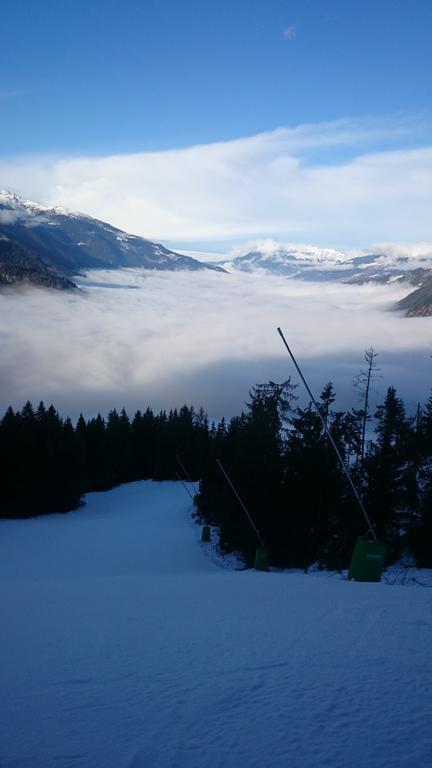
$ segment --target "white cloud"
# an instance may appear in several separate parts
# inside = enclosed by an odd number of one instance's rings
[[[273,237],[346,247],[381,241],[430,239],[430,213],[432,201],[432,147],[370,152],[371,147],[393,145],[410,139],[427,126],[427,121],[381,119],[364,121],[341,120],[336,122],[279,129],[247,138],[177,150],[97,157],[17,158],[0,160],[0,185],[49,205],[61,205],[96,216],[131,232],[157,240],[210,241]],[[341,149],[351,158],[337,163],[334,158]]]
[[[0,210],[0,224],[8,225],[16,223],[21,217],[20,213],[12,210]]]
[[[232,415],[242,409],[249,387],[258,381],[281,380],[294,373],[275,329],[281,325],[315,392],[329,380],[334,380],[340,397],[338,407],[357,405],[352,381],[363,361],[364,350],[372,345],[379,351],[382,374],[380,399],[387,385],[394,384],[415,404],[429,395],[431,318],[408,319],[387,310],[410,289],[393,286],[356,286],[289,281],[274,277],[212,273],[160,273],[137,270],[121,270],[113,272],[94,272],[89,275],[90,286],[84,296],[34,290],[0,293],[0,351],[4,364],[0,366],[0,409],[11,403],[20,408],[26,400],[54,402],[63,412],[76,416],[82,408],[89,415],[125,405],[129,411],[148,406],[169,408],[186,402],[204,406],[212,416]]]
[[[425,259],[428,261],[432,260],[432,242],[420,242],[400,243],[380,243],[372,247],[372,252],[383,254],[395,259],[400,258],[409,258],[411,266],[418,259]]]
[[[295,24],[291,24],[283,28],[283,37],[288,40],[293,40],[297,35],[297,28]]]

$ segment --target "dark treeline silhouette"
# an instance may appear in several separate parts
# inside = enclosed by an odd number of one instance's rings
[[[266,545],[273,565],[305,568],[316,562],[331,569],[348,567],[357,536],[366,534],[366,525],[316,411],[310,405],[305,408],[295,407],[295,389],[289,380],[280,385],[270,383],[252,388],[246,412],[226,425],[220,424],[210,444],[210,460],[200,486],[198,505],[203,521],[219,526],[222,546],[226,551],[238,550],[251,564],[258,543],[256,534],[215,461],[217,456],[231,478]],[[388,389],[384,402],[375,412],[375,440],[365,440],[364,423],[372,417],[361,409],[345,412],[333,410],[335,392],[330,382],[324,387],[318,403],[321,413],[366,505],[379,538],[388,544],[389,559],[393,561],[406,551],[415,556],[419,565],[432,565],[432,395],[424,409],[413,418],[407,417],[404,405],[392,386]]]
[[[183,460],[194,478],[198,478],[204,473],[209,440],[209,430],[206,416],[202,410],[198,412],[186,406],[168,413],[163,411],[156,415],[148,408],[144,413],[138,411],[131,422],[125,410],[112,410],[104,420],[100,415],[87,421],[80,415],[75,428],[69,419],[63,420],[53,406],[46,408],[42,402],[35,411],[28,401],[20,413],[9,407],[0,424],[0,459],[2,470],[1,497],[1,517],[17,518],[68,511],[79,506],[82,495],[88,492],[108,489],[121,483],[150,478],[157,480],[177,479],[176,473],[179,469],[175,453],[181,453]]]
[[[281,384],[268,383],[252,387],[245,411],[228,422],[209,425],[205,412],[187,406],[168,412],[138,411],[131,420],[125,411],[111,411],[106,419],[99,416],[86,421],[81,415],[76,424],[61,418],[53,406],[33,408],[29,401],[19,413],[9,408],[0,423],[1,518],[20,518],[68,511],[78,507],[84,494],[140,479],[175,480],[180,469],[175,455],[179,454],[192,479],[201,480],[197,504],[202,521],[219,526],[221,547],[226,551],[239,551],[248,563],[252,563],[258,539],[217,463],[218,458],[231,478],[268,548],[272,565],[305,568],[316,562],[331,568],[347,567],[357,536],[365,533],[365,523],[316,412],[311,405],[301,409],[296,403],[296,388],[289,380]],[[432,396],[413,418],[408,415],[393,386],[389,388],[384,401],[373,415],[363,408],[346,412],[334,410],[335,394],[332,383],[325,385],[319,400],[320,411],[358,487],[380,539],[387,543],[391,561],[408,550],[420,565],[432,565]],[[372,433],[371,418],[375,418],[375,439],[364,438]]]

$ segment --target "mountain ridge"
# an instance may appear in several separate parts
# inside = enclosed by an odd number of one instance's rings
[[[272,241],[265,241],[228,260],[222,262],[227,269],[277,275],[289,278],[318,281],[339,281],[351,284],[360,284],[368,282],[389,283],[406,281],[416,286],[421,285],[422,281],[432,274],[432,246],[424,243],[425,251],[412,255],[398,251],[397,247],[390,248],[356,252],[343,251],[306,244],[283,244]]]
[[[35,271],[41,273],[44,268],[60,277],[69,278],[83,270],[102,268],[138,267],[159,270],[209,270],[225,272],[222,267],[205,264],[191,257],[172,251],[161,244],[126,232],[85,214],[69,211],[61,207],[48,207],[23,198],[13,192],[0,191],[0,234],[18,249],[39,259],[40,263]],[[14,264],[14,250],[10,249],[10,269]]]

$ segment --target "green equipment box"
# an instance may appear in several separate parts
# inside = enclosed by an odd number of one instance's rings
[[[268,553],[265,548],[261,547],[262,548],[257,548],[256,553],[254,566],[255,570],[264,571],[269,571],[269,562]]]
[[[373,541],[363,537],[359,537],[354,550],[348,575],[349,580],[368,582],[376,582],[380,581],[385,562],[386,548],[385,543]]]

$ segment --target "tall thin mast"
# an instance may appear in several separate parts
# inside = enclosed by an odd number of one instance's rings
[[[247,517],[251,525],[257,536],[257,537],[263,548],[265,548],[265,545],[260,533],[256,527],[254,522],[249,513],[245,505],[236,489],[226,471],[222,465],[219,459],[217,457],[216,461],[224,475],[234,493]]]
[[[187,486],[178,472],[176,470],[176,473],[175,473],[178,479],[182,484],[184,488],[190,497],[193,503],[194,503],[194,498],[190,492]]]
[[[288,344],[280,327],[277,330],[305,387],[308,394],[315,407],[326,434],[337,456],[339,462],[345,474],[350,486],[368,527],[368,531],[372,534],[374,540],[377,541],[377,537],[367,512],[360,496],[354,483],[348,468],[333,438],[324,418],[314,397]]]

